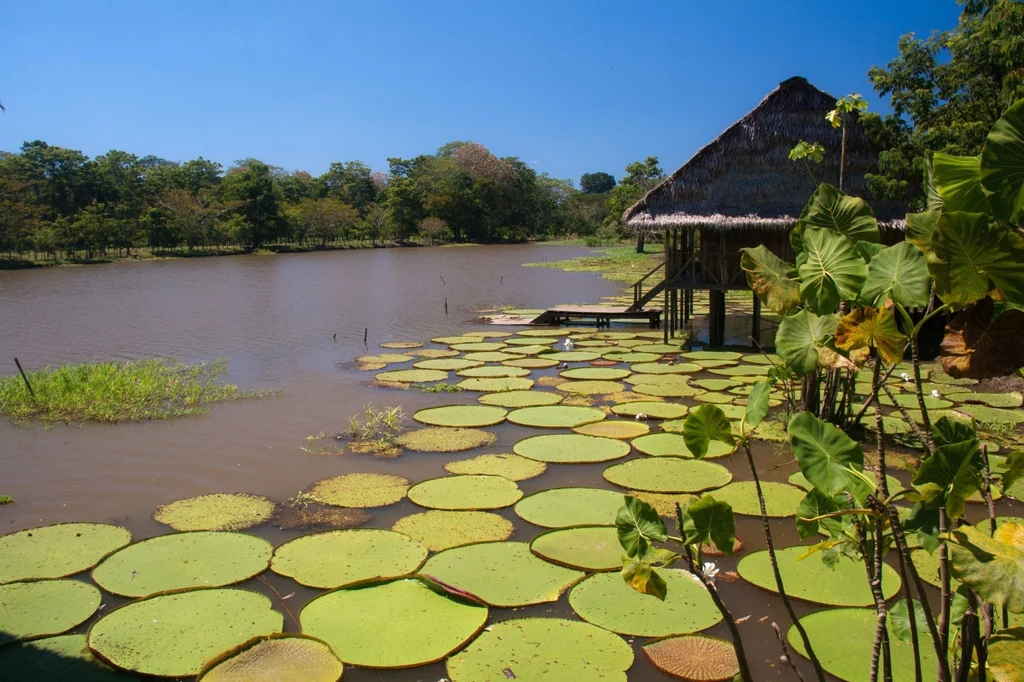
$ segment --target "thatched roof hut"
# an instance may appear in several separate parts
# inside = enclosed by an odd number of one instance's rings
[[[815,188],[802,162],[789,161],[788,153],[801,140],[821,143],[826,149],[825,162],[812,168],[819,181],[838,184],[841,134],[826,121],[825,114],[835,108],[836,98],[812,85],[803,77],[793,77],[783,82],[746,115],[701,149],[686,163],[624,213],[624,223],[637,229],[662,230],[668,228],[694,227],[703,230],[789,230]],[[846,170],[843,190],[850,194],[868,198],[863,175],[876,170],[878,153],[860,126],[854,121],[848,128]],[[906,208],[896,202],[870,202],[883,226],[900,227]]]

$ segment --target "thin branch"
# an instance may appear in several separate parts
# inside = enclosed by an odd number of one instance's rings
[[[801,682],[805,682],[805,679],[797,667],[795,661],[790,653],[786,642],[777,623],[773,621],[771,625],[783,651],[783,655],[785,659],[789,664],[792,670],[796,676]]]

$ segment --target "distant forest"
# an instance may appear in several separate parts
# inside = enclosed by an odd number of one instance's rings
[[[607,173],[584,174],[578,191],[570,181],[539,174],[517,157],[499,158],[475,142],[449,142],[432,155],[389,159],[389,172],[377,172],[361,161],[331,163],[329,170],[318,178],[305,171],[290,172],[255,159],[244,159],[225,170],[219,163],[200,158],[181,163],[114,150],[92,159],[81,152],[35,141],[25,143],[18,154],[0,152],[0,250],[10,260],[25,256],[35,259],[94,259],[137,254],[140,250],[185,255],[190,251],[226,252],[278,247],[308,249],[410,242],[508,242],[576,235],[615,239],[623,210],[662,176],[655,157],[630,165],[621,184]]]

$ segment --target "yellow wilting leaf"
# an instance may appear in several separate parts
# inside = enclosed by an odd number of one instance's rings
[[[835,342],[836,347],[849,352],[874,346],[883,361],[889,364],[897,363],[902,359],[908,338],[899,331],[892,311],[884,307],[876,309],[866,306],[854,310],[840,319],[836,329]]]

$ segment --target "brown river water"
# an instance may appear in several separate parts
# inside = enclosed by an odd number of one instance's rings
[[[513,443],[535,431],[507,423],[492,429],[499,437],[492,446],[454,455],[408,453],[389,461],[365,455],[323,456],[301,451],[306,435],[339,430],[365,405],[402,405],[407,415],[430,405],[476,402],[477,393],[435,394],[374,388],[364,385],[374,374],[350,369],[354,356],[382,352],[377,344],[390,340],[425,341],[432,337],[485,329],[476,311],[501,304],[534,309],[556,303],[591,302],[621,292],[621,285],[590,274],[521,267],[522,262],[565,259],[591,252],[579,247],[527,245],[392,249],[140,262],[0,273],[0,373],[13,375],[15,355],[27,369],[72,362],[169,356],[192,362],[226,357],[230,368],[226,379],[246,389],[280,389],[278,396],[213,405],[207,416],[114,425],[20,427],[0,420],[0,492],[14,496],[16,503],[0,508],[0,534],[62,521],[110,522],[127,526],[137,539],[169,532],[150,518],[157,505],[209,492],[250,492],[282,501],[326,477],[353,472],[397,473],[415,482],[444,475],[444,463],[489,452],[511,452]],[[793,679],[769,625],[775,619],[785,632],[789,622],[779,599],[742,582],[722,583],[722,592],[736,617],[751,616],[740,626],[757,680]],[[561,486],[615,487],[601,479],[602,465],[554,465],[542,476],[519,483],[525,494]],[[403,671],[345,670],[345,680],[436,681],[446,676],[441,663]],[[789,456],[762,444],[757,451],[766,479],[782,481],[797,468]],[[492,609],[491,621],[527,615],[574,616],[564,595],[557,603],[518,609]],[[316,592],[268,572],[266,576],[282,594],[296,593],[288,602],[295,614]],[[421,510],[407,500],[376,511],[368,526],[389,528],[396,519]],[[669,680],[646,661],[639,647],[646,638],[631,639],[637,654],[630,680]],[[739,516],[738,534],[749,550],[763,548],[759,522]],[[516,517],[511,508],[498,511],[516,525],[512,540],[529,541],[542,530]],[[772,522],[780,547],[797,542],[791,519]],[[252,531],[278,544],[301,533],[262,528]],[[725,462],[739,481],[751,478],[741,456]],[[718,561],[723,571],[735,568],[735,558]],[[727,638],[728,630],[720,624],[709,632]],[[255,579],[244,586],[260,591],[264,587]],[[797,602],[801,616],[814,608]],[[285,628],[296,631],[296,624],[286,617]],[[108,608],[120,602],[108,596]]]

